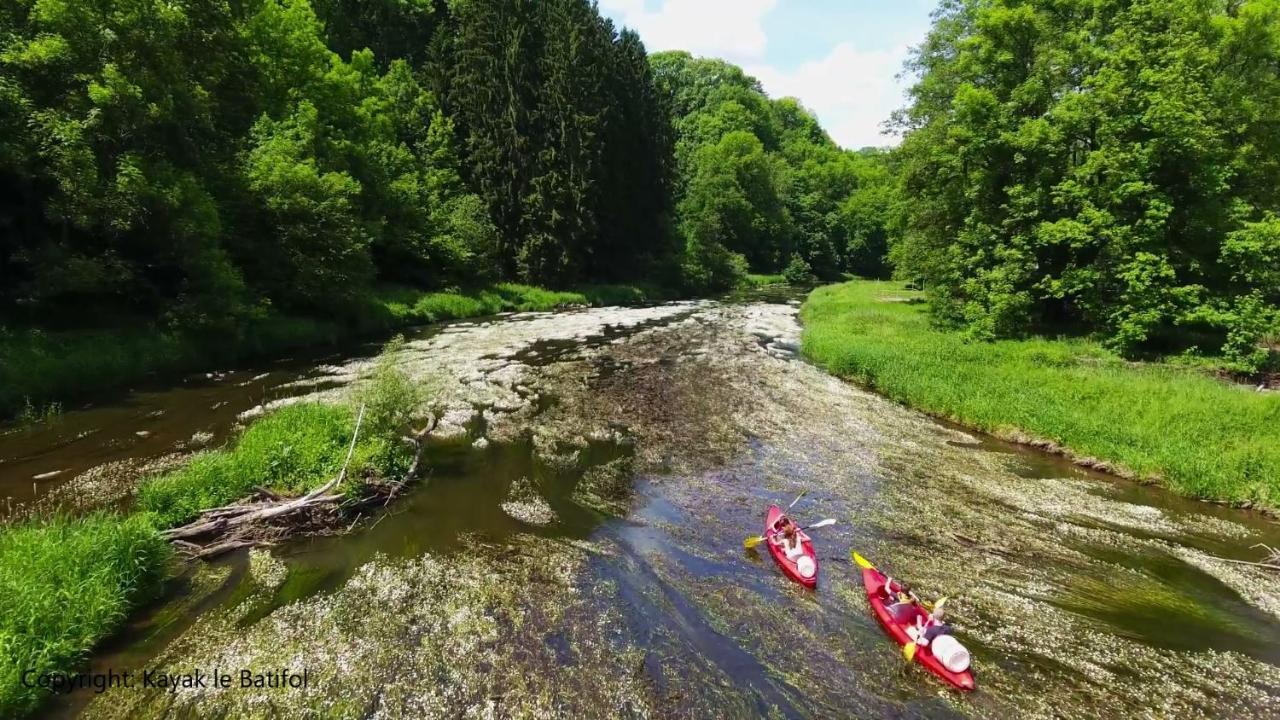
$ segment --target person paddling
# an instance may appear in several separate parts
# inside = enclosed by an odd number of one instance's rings
[[[883,592],[886,598],[886,609],[895,622],[904,623],[908,621],[912,614],[916,613],[915,607],[920,603],[908,583],[904,581],[896,581],[891,577],[887,577],[883,587]]]
[[[945,621],[945,604],[948,599],[944,597],[937,602],[932,611],[926,615],[922,613],[916,616],[915,624],[907,629],[908,635],[919,645],[926,646],[940,635],[952,635],[952,629]]]
[[[789,559],[794,559],[803,553],[802,539],[798,527],[789,518],[783,517],[777,524],[778,532],[775,537]]]

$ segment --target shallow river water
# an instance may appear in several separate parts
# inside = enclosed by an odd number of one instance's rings
[[[428,330],[411,336],[401,364],[432,392],[431,411],[443,417],[427,478],[414,493],[341,536],[305,539],[195,567],[94,656],[94,669],[308,670],[311,687],[107,691],[62,698],[48,709],[56,717],[646,718],[1049,717],[1280,717],[1280,583],[1260,570],[1220,560],[1257,558],[1256,542],[1280,547],[1277,524],[1254,514],[1178,499],[1162,491],[1079,470],[1057,459],[949,427],[829,376],[793,354],[801,334],[795,300],[765,298],[510,316]],[[136,395],[118,405],[71,413],[53,426],[0,437],[0,486],[16,508],[127,502],[132,479],[149,468],[175,463],[192,447],[219,442],[237,420],[303,396],[338,401],[369,366],[373,346],[343,358],[196,379],[177,389]],[[848,552],[853,548],[931,597],[947,595],[957,636],[973,653],[978,692],[960,696],[908,663],[875,623]],[[807,490],[794,512],[802,523],[832,516],[838,524],[814,532],[822,569],[816,592],[787,582],[766,555],[742,549],[744,537],[759,532],[765,505],[789,500]]]

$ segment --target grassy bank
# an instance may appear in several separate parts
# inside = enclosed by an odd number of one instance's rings
[[[202,510],[226,505],[253,493],[254,487],[263,487],[285,495],[301,494],[335,476],[341,468],[355,423],[355,415],[351,407],[305,403],[285,407],[253,423],[231,447],[198,454],[178,470],[145,483],[139,490],[139,507],[152,514],[157,525],[167,527],[183,524],[195,518]],[[362,434],[348,470],[348,476],[354,479],[373,473],[385,474],[402,454],[400,445],[366,432]]]
[[[228,505],[262,487],[277,496],[299,496],[336,477],[351,453],[344,482],[336,489],[354,499],[376,482],[404,477],[412,454],[399,437],[422,403],[422,392],[395,363],[404,340],[396,337],[386,347],[369,378],[354,388],[348,404],[302,403],[285,407],[258,419],[226,447],[197,454],[178,470],[143,481],[131,515],[101,514],[78,519],[55,517],[0,527],[0,717],[17,717],[34,709],[50,695],[46,689],[22,685],[23,671],[76,673],[94,647],[121,626],[131,608],[157,593],[170,567],[171,549],[159,531],[194,520],[203,510]]]
[[[510,311],[541,311],[576,305],[636,304],[664,299],[670,294],[656,288],[612,285],[589,286],[573,291],[553,291],[509,282],[467,292],[427,292],[388,286],[348,313],[347,317],[326,319],[272,315],[248,322],[232,336],[201,337],[176,330],[146,326],[60,332],[0,327],[0,419],[22,414],[36,419],[59,403],[64,403],[155,377],[204,370],[304,348],[336,344],[357,337],[389,332],[408,326]]]
[[[49,695],[44,689],[24,687],[22,671],[75,673],[94,644],[120,627],[133,607],[157,593],[165,576],[170,549],[146,518],[100,515],[77,519],[56,519],[7,528],[0,532],[0,717],[16,717],[32,710]]]
[[[1155,478],[1178,493],[1206,499],[1280,508],[1280,395],[1228,384],[1189,367],[1155,363],[1129,364],[1087,339],[1040,339],[970,342],[962,334],[933,327],[918,295],[895,283],[857,281],[815,289],[802,308],[805,355],[835,374],[850,378],[904,404],[1004,437],[1030,437],[1054,442],[1079,456],[1101,459],[1140,477]]]

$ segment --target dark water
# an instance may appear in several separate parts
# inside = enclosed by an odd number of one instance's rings
[[[634,473],[621,509],[585,502],[578,491],[591,470],[629,459],[636,449],[628,442],[591,442],[569,465],[545,462],[529,437],[476,450],[463,442],[435,449],[427,482],[386,511],[361,518],[351,535],[297,540],[272,550],[288,571],[281,583],[237,618],[246,638],[280,609],[342,595],[351,577],[367,564],[485,555],[497,575],[505,562],[568,545],[592,548],[584,563],[572,565],[571,587],[587,602],[587,617],[609,618],[607,647],[639,657],[627,673],[643,693],[627,700],[661,717],[1280,717],[1280,619],[1263,607],[1280,594],[1264,575],[1231,573],[1205,557],[1258,558],[1257,542],[1280,547],[1280,528],[1258,514],[1209,505],[1076,468],[1059,458],[948,428],[849,390],[847,397],[821,385],[813,368],[770,365],[764,395],[741,398],[752,405],[775,401],[787,431],[750,434],[732,461],[686,473]],[[980,691],[961,697],[904,662],[870,616],[848,552],[852,547],[931,596],[953,595],[958,636],[973,653]],[[178,636],[203,632],[201,616],[252,602],[245,554],[221,559],[202,581],[190,573],[94,657],[94,668],[142,667],[158,661]],[[238,393],[241,410],[303,370],[290,370],[238,387],[231,379],[159,394],[134,406],[92,410],[118,414],[120,446],[99,440],[37,451],[39,431],[22,437],[27,457],[0,467],[23,472],[143,451],[151,445],[126,440],[150,408],[167,407],[168,438],[229,425],[236,411],[210,417],[198,410]],[[769,557],[742,548],[769,502],[786,502],[802,489],[809,492],[794,513],[803,523],[833,516],[839,524],[814,533],[822,568],[817,591],[809,592],[783,579]],[[528,657],[547,657],[582,684],[617,671],[586,651],[582,637],[551,623],[534,636]],[[522,359],[551,365],[575,360],[575,344],[603,348],[625,332],[584,342],[556,341],[529,346]],[[526,483],[551,512],[548,522],[530,522],[504,508],[517,483]],[[584,369],[603,385],[637,372],[635,357],[594,357]],[[93,698],[85,693],[51,705],[50,716],[73,717]],[[628,716],[616,706],[572,707],[560,716]],[[708,370],[699,392],[733,394],[738,387]],[[93,716],[116,716],[100,701],[89,708]],[[527,675],[551,675],[553,667],[523,667]],[[19,445],[6,438],[0,446],[10,459]],[[542,597],[531,588],[523,603],[536,607]],[[369,608],[372,623],[387,609]]]
[[[133,391],[120,401],[95,404],[66,412],[52,421],[29,427],[0,428],[0,495],[8,499],[1,511],[38,499],[86,470],[111,462],[144,461],[174,452],[199,433],[208,433],[207,445],[217,446],[227,438],[239,414],[260,404],[327,386],[321,363],[349,357],[369,356],[377,352],[378,345],[358,346],[340,356],[322,359],[284,360],[260,367],[194,375],[171,387]],[[309,386],[284,387],[288,384],[309,379],[315,382]]]

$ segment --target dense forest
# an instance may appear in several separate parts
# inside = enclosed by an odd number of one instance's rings
[[[714,289],[746,270],[787,270],[793,280],[815,275],[828,280],[847,272],[878,276],[888,272],[884,261],[894,186],[887,153],[872,148],[855,153],[839,149],[827,136],[815,118],[793,99],[769,100],[756,81],[736,66],[714,59],[696,59],[684,52],[665,52],[653,56],[655,82],[673,118],[676,174],[676,219],[684,243],[683,278],[695,287]]]
[[[911,70],[919,75],[908,107],[897,119],[906,136],[895,160],[901,180],[900,231],[891,255],[901,275],[925,282],[936,315],[966,325],[980,338],[1046,331],[1095,333],[1124,353],[1195,351],[1221,353],[1229,368],[1256,372],[1269,360],[1265,338],[1276,328],[1280,291],[1280,54],[1280,2],[1268,0],[946,0],[937,11],[933,29],[914,57]]]
[[[726,63],[669,53],[650,58],[635,33],[617,29],[587,0],[378,1],[308,0],[150,0],[38,2],[18,0],[0,10],[0,319],[19,325],[96,322],[121,316],[219,335],[264,312],[340,316],[378,287],[454,288],[510,279],[550,287],[638,280],[699,292],[730,287],[748,270],[832,277],[846,270],[883,274],[890,176],[885,155],[842,151],[796,101],[768,99],[756,81]]]
[[[904,139],[896,151],[840,149],[797,100],[768,98],[757,81],[729,63],[674,51],[649,55],[635,32],[614,27],[589,0],[180,0],[13,1],[0,6],[0,341],[22,347],[27,330],[127,326],[222,339],[265,317],[317,317],[339,321],[391,292],[481,288],[504,280],[557,289],[604,283],[644,283],[691,293],[721,292],[755,271],[802,280],[897,274],[927,288],[935,317],[986,338],[1042,333],[1096,334],[1127,355],[1189,351],[1220,355],[1230,369],[1253,373],[1271,361],[1280,291],[1280,3],[1275,0],[945,0],[907,70],[916,83],[894,122]]]

